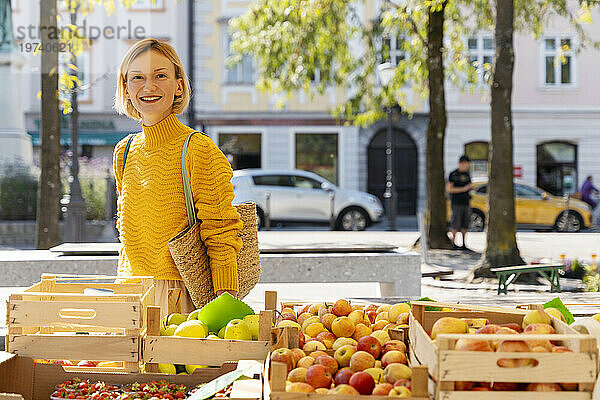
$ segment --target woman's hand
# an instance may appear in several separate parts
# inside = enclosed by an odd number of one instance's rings
[[[218,290],[216,293],[216,295],[217,297],[226,292],[232,295],[232,296],[237,298],[237,292],[233,290]]]

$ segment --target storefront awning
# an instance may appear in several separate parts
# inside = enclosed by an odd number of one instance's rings
[[[132,132],[99,131],[90,132],[81,131],[78,136],[78,141],[80,145],[103,146],[114,146],[123,138]],[[33,146],[41,146],[41,140],[39,131],[28,131],[28,133],[31,137]],[[71,132],[61,132],[60,144],[63,146],[68,146],[71,142]]]

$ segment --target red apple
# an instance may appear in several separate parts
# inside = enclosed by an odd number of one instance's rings
[[[522,333],[522,326],[516,323],[507,323],[505,324],[501,324],[500,327],[504,327],[512,329],[518,333]]]
[[[381,353],[382,346],[378,339],[374,337],[370,336],[364,336],[359,339],[356,347],[357,351],[365,351],[371,354],[376,360]]]
[[[288,381],[293,382],[305,382],[305,378],[307,370],[307,368],[300,367],[294,369],[288,374],[287,379]]]
[[[489,341],[484,340],[472,339],[458,339],[455,345],[455,350],[464,351],[483,351],[492,352],[493,350],[490,345]]]
[[[335,385],[348,384],[350,378],[355,372],[349,368],[347,367],[341,369],[336,373],[334,381]]]
[[[96,367],[98,362],[86,360],[82,360],[78,362],[77,366],[84,367]]]
[[[306,356],[305,352],[302,349],[298,348],[293,348],[291,350],[293,354],[294,366],[297,366],[298,361],[302,358]]]
[[[359,395],[360,393],[354,388],[348,384],[342,384],[333,388],[328,391],[328,394],[341,395],[339,394],[354,395]]]
[[[294,368],[294,356],[293,352],[289,349],[285,348],[281,348],[272,352],[271,357],[271,361],[279,362],[283,363],[287,365],[287,373],[291,372]]]
[[[290,313],[284,313],[280,315],[277,322],[279,322],[283,320],[289,320],[294,322],[298,322],[297,319],[297,318],[294,314]]]
[[[386,382],[390,383],[394,383],[401,379],[411,379],[412,375],[412,370],[407,366],[403,364],[398,363],[394,363],[389,365],[384,369],[384,373],[383,378]]]
[[[314,392],[315,390],[312,386],[304,382],[294,382],[292,383],[286,387],[286,392],[290,392],[309,393]]]
[[[337,338],[333,333],[329,332],[320,332],[316,337],[316,339],[322,341],[320,342],[324,343],[327,349],[331,349],[333,346],[333,344]]]
[[[324,351],[320,350],[309,353],[309,356],[314,358],[315,359],[320,356],[327,355],[329,355]]]
[[[395,387],[400,386],[408,387],[406,388],[411,389],[411,380],[407,379],[400,379],[393,383],[394,388]]]
[[[381,360],[382,364],[383,369],[384,368],[391,364],[396,363],[407,364],[408,362],[406,355],[402,352],[395,350],[391,350],[393,351],[389,351],[384,354]]]
[[[387,396],[392,388],[393,388],[393,385],[388,383],[379,383],[381,384],[377,384],[373,390],[372,395],[374,395]]]
[[[372,393],[375,386],[375,382],[370,374],[360,371],[362,372],[357,372],[352,375],[349,381],[350,386],[354,387],[360,394],[364,395],[368,395]]]
[[[332,377],[330,372],[325,366],[321,365],[313,365],[307,369],[306,376],[306,382],[310,385],[315,388],[330,388],[332,381]]]
[[[375,359],[370,353],[363,351],[358,351],[353,354],[350,360],[350,368],[356,372],[363,371],[374,366],[375,364]]]
[[[495,334],[500,328],[500,326],[495,324],[488,324],[490,325],[486,325],[476,330],[475,334]]]
[[[495,391],[514,391],[518,390],[519,386],[519,384],[515,382],[495,382],[493,383],[492,384],[492,390]]]
[[[344,299],[339,299],[341,300],[336,301],[332,309],[332,313],[339,317],[348,315],[353,311],[352,307],[348,301]]]
[[[399,340],[397,340],[393,339],[385,343],[382,348],[382,354],[384,354],[389,351],[394,350],[400,351],[404,353],[406,353],[407,349],[407,347],[405,343]]]
[[[375,311],[367,311],[366,314],[368,318],[372,325],[373,323],[374,325],[377,316],[377,312]]]
[[[332,357],[328,355],[324,355],[326,356],[320,356],[315,359],[315,361],[314,365],[322,365],[326,367],[331,375],[334,376],[338,369],[338,364],[336,360]]]
[[[497,352],[530,352],[529,346],[523,341],[507,340],[503,340],[498,344]],[[497,363],[500,367],[508,368],[521,367],[532,365],[535,359],[499,359]]]
[[[315,361],[315,360],[313,357],[307,356],[300,359],[297,364],[297,367],[300,367],[307,368],[313,365]]]

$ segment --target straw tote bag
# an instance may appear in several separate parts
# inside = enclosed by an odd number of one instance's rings
[[[188,226],[168,242],[171,255],[189,292],[195,306],[199,308],[216,298],[213,285],[209,259],[206,246],[201,239],[200,232],[201,221],[197,217],[186,163],[188,143],[195,132],[191,132],[185,140],[182,151],[182,175],[184,194],[188,220]],[[243,227],[237,234],[242,240],[242,247],[237,254],[237,261],[239,288],[237,298],[244,298],[258,282],[261,274],[257,233],[257,224],[256,205],[252,202],[235,205],[243,223]],[[123,169],[132,139],[133,134],[128,141],[125,149]]]

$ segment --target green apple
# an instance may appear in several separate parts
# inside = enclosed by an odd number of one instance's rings
[[[176,324],[174,325],[179,325],[187,320],[187,316],[183,314],[177,313],[173,313],[168,316],[167,320],[167,324],[169,325]]]
[[[252,340],[258,340],[259,328],[259,315],[254,314],[256,315],[248,315],[243,318],[243,321],[249,326],[252,337]]]
[[[252,335],[250,329],[247,323],[240,319],[233,319],[226,325],[224,337],[225,339],[244,340],[252,340]]]
[[[214,334],[211,334],[207,336],[207,339],[216,339],[221,340],[222,338]]]
[[[190,320],[196,320],[199,318],[197,318],[200,311],[200,309],[197,309],[190,313],[187,318],[188,322]]]
[[[176,374],[176,368],[174,364],[169,364],[159,363],[158,366],[158,370],[160,373],[171,374]]]
[[[219,338],[223,339],[225,334],[226,326],[222,328],[221,328],[218,333],[219,334],[217,334]]]
[[[186,321],[181,323],[174,332],[174,336],[184,337],[199,338],[204,338],[208,335],[208,330],[207,326],[203,323],[197,320],[192,320],[190,321]]]
[[[174,325],[169,325],[165,330],[165,336],[173,336],[178,327],[178,325],[176,325],[172,324]]]
[[[166,333],[166,327],[163,327],[161,323],[160,330],[160,336],[167,336]]]
[[[193,374],[194,371],[199,368],[207,368],[207,366],[203,365],[185,365],[185,368],[188,374]]]

